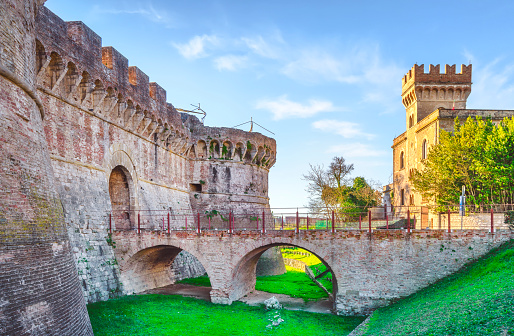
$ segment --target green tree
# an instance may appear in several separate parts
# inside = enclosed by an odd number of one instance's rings
[[[307,189],[309,193],[309,208],[314,212],[327,212],[336,211],[338,218],[353,218],[358,217],[359,213],[366,212],[368,208],[377,205],[380,201],[381,194],[378,190],[362,177],[358,177],[351,179],[349,176],[354,169],[353,164],[347,164],[343,157],[334,157],[328,168],[326,168],[322,165],[310,165],[310,171],[302,177],[309,182]]]
[[[441,130],[439,143],[431,147],[427,158],[422,169],[413,173],[410,180],[415,189],[426,199],[430,200],[438,205],[451,205],[458,204],[462,186],[466,186],[467,203],[476,205],[513,203],[514,199],[514,118],[507,118],[497,125],[493,124],[490,119],[484,120],[479,117],[475,119],[469,118],[462,125],[456,117],[453,133]]]

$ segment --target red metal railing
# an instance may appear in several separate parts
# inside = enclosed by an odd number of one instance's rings
[[[323,230],[334,233],[343,230],[362,230],[362,222],[367,223],[366,231],[371,233],[375,230],[405,230],[409,233],[413,230],[445,230],[449,232],[462,229],[467,230],[482,229],[492,231],[509,228],[504,222],[505,214],[509,211],[514,211],[514,205],[489,205],[480,207],[466,207],[465,215],[459,214],[458,206],[447,207],[445,211],[423,207],[405,206],[399,207],[354,208],[350,211],[333,211],[329,210],[314,212],[304,208],[284,209],[270,208],[244,212],[226,211],[198,211],[184,210],[178,211],[154,210],[112,211],[107,214],[108,228],[109,233],[115,230],[154,231],[160,231],[169,233],[173,231],[195,231],[199,233],[210,230],[224,230],[232,233],[236,231],[251,230],[265,233],[272,230],[293,230],[297,233],[315,230]]]

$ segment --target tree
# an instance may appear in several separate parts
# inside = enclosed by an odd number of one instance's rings
[[[414,171],[410,179],[413,186],[425,198],[438,205],[449,205],[458,204],[462,186],[466,186],[467,203],[476,205],[513,203],[514,199],[514,118],[507,118],[497,125],[493,124],[491,120],[484,120],[479,117],[475,119],[469,118],[461,126],[460,121],[456,118],[453,132],[441,131],[439,143],[431,147],[427,158],[422,169]]]
[[[367,211],[368,208],[378,204],[380,200],[380,192],[373,186],[368,183],[363,177],[349,178],[350,173],[354,170],[354,164],[347,164],[343,157],[334,157],[328,168],[326,168],[322,165],[310,165],[310,171],[302,177],[309,182],[307,189],[309,196],[309,208],[314,212],[327,212],[336,211],[338,218],[352,218],[357,217],[360,212]]]

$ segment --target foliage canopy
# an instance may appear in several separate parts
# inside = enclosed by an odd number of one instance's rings
[[[328,168],[326,168],[322,165],[310,165],[310,171],[302,177],[309,182],[307,189],[310,195],[309,208],[314,212],[328,212],[335,211],[339,218],[351,218],[358,217],[360,212],[366,212],[369,207],[375,206],[380,202],[381,194],[372,184],[362,177],[350,178],[349,175],[354,169],[354,164],[347,164],[343,157],[334,157]]]
[[[462,125],[456,117],[453,133],[441,130],[439,143],[431,147],[423,169],[414,171],[410,179],[413,186],[424,198],[432,201],[439,205],[451,205],[458,204],[462,186],[466,186],[467,203],[476,205],[491,204],[514,204],[514,118],[506,118],[500,123],[496,125],[489,119],[484,120],[479,117],[475,119],[469,118]]]

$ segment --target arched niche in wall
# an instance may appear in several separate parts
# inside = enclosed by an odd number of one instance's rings
[[[117,143],[112,145],[105,160],[107,179],[109,187],[109,191],[114,227],[116,229],[129,229],[135,226],[135,212],[138,208],[138,177],[132,157],[130,148],[122,144]]]
[[[132,179],[127,169],[119,164],[112,170],[109,177],[109,193],[112,207],[111,218],[114,223],[115,230],[126,230],[134,227],[134,208],[131,203],[130,183]]]

